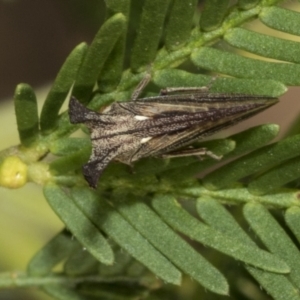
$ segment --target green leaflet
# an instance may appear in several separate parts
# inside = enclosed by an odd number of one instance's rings
[[[106,72],[101,72],[98,77],[98,81],[97,82],[99,90],[105,92],[109,92],[114,90],[120,81],[122,75],[125,56],[125,48],[128,22],[126,22],[126,27],[124,26],[119,38],[115,44],[112,50],[104,64],[103,69]],[[107,19],[114,15],[116,13],[122,13],[127,20],[129,19],[130,7],[130,0],[117,0],[119,1],[111,0],[106,0],[107,11],[106,13]]]
[[[222,203],[235,204],[242,204],[254,201],[261,203],[268,207],[284,208],[288,208],[294,205],[298,205],[298,190],[283,189],[274,194],[265,195],[261,196],[256,196],[248,191],[247,187],[244,187],[240,184],[235,184],[222,190],[217,191],[209,190],[200,185],[196,186],[183,188],[180,188],[177,192],[182,196],[189,197],[193,197],[208,196],[216,199]]]
[[[279,81],[288,85],[298,85],[300,82],[300,65],[296,64],[280,63],[276,63],[259,60],[246,57],[232,53],[208,47],[204,47],[199,50],[194,52],[191,56],[191,58],[195,65],[210,71],[214,71],[233,76],[243,78],[252,78],[271,79]]]
[[[244,214],[246,219],[252,228],[259,237],[265,246],[273,253],[274,253],[284,260],[290,266],[291,270],[289,276],[293,284],[299,289],[300,287],[300,252],[286,233],[283,229],[273,217],[262,205],[255,203],[249,203],[244,206]]]
[[[300,208],[296,206],[292,206],[292,207],[286,210],[285,216],[285,220],[287,224],[294,234],[298,241],[300,241],[300,226],[299,222],[300,218]]]
[[[83,148],[90,147],[91,141],[87,138],[62,138],[64,139],[59,139],[53,142],[50,147],[50,152],[55,155],[62,156],[68,155],[68,154],[76,152],[82,149]]]
[[[250,192],[257,195],[261,195],[271,193],[275,190],[294,180],[298,179],[300,176],[300,157],[297,157],[284,162],[273,168],[252,181],[250,183],[248,186]]]
[[[254,173],[280,163],[285,160],[295,157],[298,155],[297,149],[299,149],[300,143],[300,135],[295,135],[279,142],[264,147],[259,149],[220,168],[216,171],[209,174],[203,181],[205,186],[210,189],[216,189],[224,187],[242,178],[253,174]],[[224,174],[228,174],[225,177]]]
[[[27,270],[30,275],[39,275],[41,276],[46,275],[52,271],[52,270],[57,264],[70,255],[74,249],[79,245],[74,239],[73,241],[71,234],[66,231],[63,231],[58,234],[50,241],[38,252],[34,256],[31,260],[28,265]]]
[[[85,215],[72,201],[70,197],[57,185],[53,184],[47,184],[44,189],[44,194],[48,202],[53,209],[67,226],[82,245],[86,247],[91,254],[101,262],[105,264],[112,264],[114,259],[112,250],[105,238],[99,230],[95,226]]]
[[[126,20],[124,16],[120,13],[113,16],[106,21],[99,30],[88,50],[79,70],[77,75],[76,82],[73,89],[73,95],[79,99],[82,103],[87,103],[92,93],[93,88],[107,58],[111,52],[115,44],[124,30],[126,29]],[[113,35],[110,33],[112,32],[116,33]]]
[[[213,248],[217,250],[253,266],[273,272],[284,273],[288,273],[290,270],[288,266],[282,261],[278,257],[272,256],[268,253],[255,247],[251,247],[242,243],[239,243],[238,239],[224,235],[224,233],[216,231],[200,222],[195,218],[188,214],[172,196],[168,196],[157,196],[152,202],[153,206],[166,222],[175,229],[183,233],[192,239],[200,242],[205,245]],[[223,221],[226,225],[226,220],[219,219],[218,223]]]
[[[52,130],[57,126],[57,122],[59,117],[59,111],[71,87],[74,83],[76,79],[77,73],[87,51],[87,46],[85,43],[81,43],[81,44],[74,48],[74,49],[67,58],[65,62],[61,68],[47,96],[42,109],[41,116],[40,124],[42,133],[45,133]]]
[[[206,288],[216,293],[226,295],[228,292],[228,286],[226,281],[222,274],[216,269],[199,254],[184,241],[161,220],[147,205],[138,201],[123,201],[125,200],[119,202],[116,206],[121,214],[144,236],[161,252],[180,269],[197,281]]]
[[[80,169],[83,164],[87,161],[90,155],[91,150],[91,146],[87,145],[81,149],[66,156],[65,156],[58,158],[49,164],[49,168],[52,173],[53,171],[53,174],[57,175],[57,173],[61,174],[65,174],[71,171],[73,171],[77,169]]]
[[[244,29],[240,28],[235,28],[230,30],[225,34],[224,39],[230,44],[235,47],[260,55],[270,58],[295,63],[300,63],[300,44],[299,42],[282,39]]]
[[[179,284],[181,280],[181,273],[162,255],[141,235],[116,211],[104,200],[98,197],[88,189],[74,189],[72,192],[73,199],[76,204],[84,213],[90,221],[107,234],[118,244],[135,258],[149,268],[155,274],[167,282],[175,284]]]
[[[238,6],[243,9],[248,9],[256,5],[259,1],[260,0],[238,0]]]
[[[300,29],[299,25],[300,19],[300,13],[298,12],[282,8],[276,7],[265,7],[262,11],[259,16],[261,21],[270,27],[276,29],[280,31],[286,32],[291,34],[300,35]]]
[[[69,275],[74,276],[97,273],[99,266],[100,265],[98,260],[79,244],[79,245],[68,257],[68,258],[64,264],[64,272]]]
[[[207,224],[223,233],[239,240],[246,245],[255,246],[254,241],[250,238],[233,217],[220,203],[210,198],[200,198],[197,202],[197,211],[200,216]],[[268,293],[274,297],[274,299],[282,300],[286,299],[299,300],[300,298],[295,291],[295,287],[289,280],[288,276],[263,271],[253,267],[247,266],[246,269],[264,288]]]
[[[188,40],[189,36],[193,24],[193,15],[195,14],[195,10],[197,2],[196,0],[180,1],[182,0],[174,0],[172,4],[171,8],[169,12],[169,18],[165,28],[166,35],[165,38],[165,44],[167,49],[172,50],[179,48]]]
[[[39,131],[38,122],[39,122],[38,115],[37,102],[35,94],[33,90],[29,85],[25,84],[19,84],[15,90],[14,99],[15,110],[16,116],[19,135],[21,144],[27,147],[31,146],[38,138]]]
[[[205,2],[203,11],[201,15],[200,24],[201,29],[205,31],[210,31],[219,27],[221,24],[223,20],[226,15],[229,5],[230,0],[207,0]]]
[[[163,25],[166,15],[169,3],[169,0],[162,1],[158,0],[145,0],[143,5],[143,9],[138,26],[137,35],[135,39],[131,53],[131,69],[135,72],[139,71],[143,68],[145,68],[154,61],[155,56],[158,49],[159,42],[161,38],[163,29]]]
[[[246,130],[242,132],[236,134],[230,137],[236,142],[236,146],[234,150],[227,154],[226,158],[229,158],[241,155],[259,148],[267,144],[272,140],[278,135],[280,129],[278,125],[274,124],[267,124],[263,125],[260,125]]]

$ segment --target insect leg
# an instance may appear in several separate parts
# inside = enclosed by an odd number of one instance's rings
[[[140,95],[143,90],[147,85],[150,81],[151,80],[151,76],[148,72],[143,79],[142,79],[133,92],[131,96],[131,100],[134,101],[138,99]]]
[[[160,95],[166,95],[174,93],[184,93],[188,92],[195,93],[204,93],[208,91],[208,89],[205,85],[204,87],[170,87],[163,89],[160,90]]]
[[[217,76],[213,76],[207,85],[202,87],[171,87],[163,89],[160,91],[160,95],[167,95],[171,93],[184,93],[188,92],[201,93],[205,93],[209,91],[214,81],[216,80]]]
[[[176,151],[165,154],[162,155],[162,158],[170,158],[179,157],[196,156],[200,157],[203,156],[208,156],[216,160],[220,160],[222,157],[223,156],[219,156],[210,151],[205,148],[198,148],[194,149],[187,149],[179,151]]]

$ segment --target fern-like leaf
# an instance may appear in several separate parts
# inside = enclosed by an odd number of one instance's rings
[[[300,239],[298,185],[299,177],[299,135],[292,134],[280,141],[269,144],[278,134],[279,128],[276,124],[260,125],[222,140],[209,141],[201,145],[224,157],[221,168],[211,157],[201,161],[191,156],[168,160],[146,158],[136,163],[132,170],[123,164],[112,162],[103,174],[97,190],[93,191],[87,187],[80,170],[89,157],[91,145],[88,137],[69,137],[80,127],[70,124],[67,112],[58,114],[63,102],[70,91],[83,103],[96,110],[115,101],[128,101],[133,90],[142,79],[150,75],[152,82],[145,94],[158,93],[161,87],[201,87],[212,83],[211,72],[221,74],[213,81],[210,92],[261,95],[278,97],[286,91],[286,85],[300,85],[300,42],[263,34],[242,26],[255,19],[276,30],[280,36],[283,31],[300,37],[300,14],[293,10],[281,8],[278,0],[240,0],[235,4],[222,0],[206,0],[199,16],[197,1],[119,0],[106,0],[107,12],[106,19],[89,47],[82,43],[74,49],[62,67],[45,101],[39,120],[34,92],[28,85],[22,84],[16,88],[15,107],[21,146],[0,152],[0,184],[7,187],[20,187],[28,181],[42,184],[47,201],[72,234],[61,232],[33,257],[26,272],[15,281],[6,272],[0,278],[0,287],[36,285],[57,299],[141,299],[166,293],[169,299],[173,291],[165,283],[179,285],[185,274],[210,292],[199,290],[202,299],[221,299],[223,295],[233,294],[246,300],[247,285],[252,285],[253,294],[268,300],[261,287],[275,299],[300,299],[300,272],[298,243]],[[277,213],[277,209],[286,209],[283,220]],[[135,5],[141,5],[141,11],[134,16]],[[222,204],[235,205],[235,209],[225,208]],[[205,172],[201,181],[195,175]],[[60,272],[55,271],[59,263],[62,267]],[[133,33],[130,25],[137,24]],[[233,275],[229,271],[230,267],[235,270]],[[22,174],[22,181],[15,179]]]

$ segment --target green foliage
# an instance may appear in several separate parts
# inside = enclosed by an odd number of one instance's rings
[[[59,111],[67,95],[70,88],[76,79],[77,77],[77,73],[87,50],[87,44],[82,43],[74,49],[66,60],[60,71],[57,76],[55,81],[46,99],[42,109],[40,120],[40,125],[42,133],[47,133],[47,131],[54,129],[59,118]]]
[[[37,102],[36,97],[34,92],[30,86],[26,84],[19,84],[16,89],[14,98],[15,106],[15,111],[17,118],[17,122],[19,135],[21,144],[26,147],[30,146],[35,142],[38,137],[38,115]]]
[[[267,293],[275,299],[300,299],[300,253],[297,247],[300,240],[300,213],[298,192],[300,135],[295,134],[268,145],[278,134],[279,128],[276,124],[261,125],[223,139],[200,144],[218,155],[224,155],[221,168],[212,157],[201,161],[194,157],[170,159],[146,158],[134,164],[133,169],[120,163],[112,162],[101,177],[98,190],[90,190],[82,176],[81,167],[90,156],[91,144],[88,136],[77,138],[69,136],[80,127],[70,124],[67,112],[58,113],[70,90],[83,103],[96,110],[115,101],[127,101],[137,84],[147,75],[151,74],[152,86],[145,92],[158,92],[160,88],[205,86],[212,82],[208,70],[233,77],[215,77],[210,92],[262,95],[277,97],[286,91],[285,85],[300,85],[300,46],[298,42],[258,33],[241,27],[256,18],[269,27],[300,36],[300,13],[277,6],[279,0],[241,0],[230,6],[230,1],[206,0],[199,21],[196,1],[170,1],[144,0],[139,15],[134,15],[135,0],[106,0],[107,17],[90,46],[79,44],[71,53],[62,67],[45,101],[39,119],[35,95],[31,87],[25,84],[18,84],[15,95],[15,109],[21,146],[0,152],[0,176],[18,176],[21,168],[27,172],[23,179],[43,185],[45,197],[54,211],[65,224],[70,234],[65,231],[59,233],[32,258],[25,273],[14,279],[5,273],[0,275],[0,287],[23,286],[38,286],[56,299],[163,299],[160,292],[170,299],[175,291],[173,285],[180,285],[183,275],[193,279],[198,285],[197,299],[223,299],[223,295],[231,295],[233,299],[250,299],[245,291],[251,286],[253,295],[269,300]],[[281,62],[246,57],[239,49]],[[12,157],[18,157],[11,171],[6,161]],[[128,24],[138,19],[134,34]],[[200,74],[191,72],[194,67],[207,71]],[[201,181],[195,176],[204,170],[206,175]],[[7,184],[0,177],[0,184],[9,187],[22,186]],[[132,45],[127,38],[135,34]],[[284,209],[284,219],[277,212]],[[227,209],[223,204],[235,206]]]

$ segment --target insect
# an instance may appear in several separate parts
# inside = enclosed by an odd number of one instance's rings
[[[69,105],[69,114],[71,123],[83,123],[90,129],[92,144],[92,153],[88,162],[83,167],[84,176],[91,187],[96,188],[99,178],[110,161],[115,160],[129,164],[142,158],[151,156],[162,157],[174,157],[192,155],[208,155],[218,160],[218,157],[206,149],[189,149],[182,151],[174,151],[186,146],[196,140],[203,138],[252,116],[278,102],[277,98],[239,94],[209,93],[200,88],[171,88],[162,90],[159,96],[137,99],[127,102],[116,102],[107,107],[103,112],[99,113],[88,109],[72,96]],[[134,94],[134,98],[138,97],[139,91]]]

